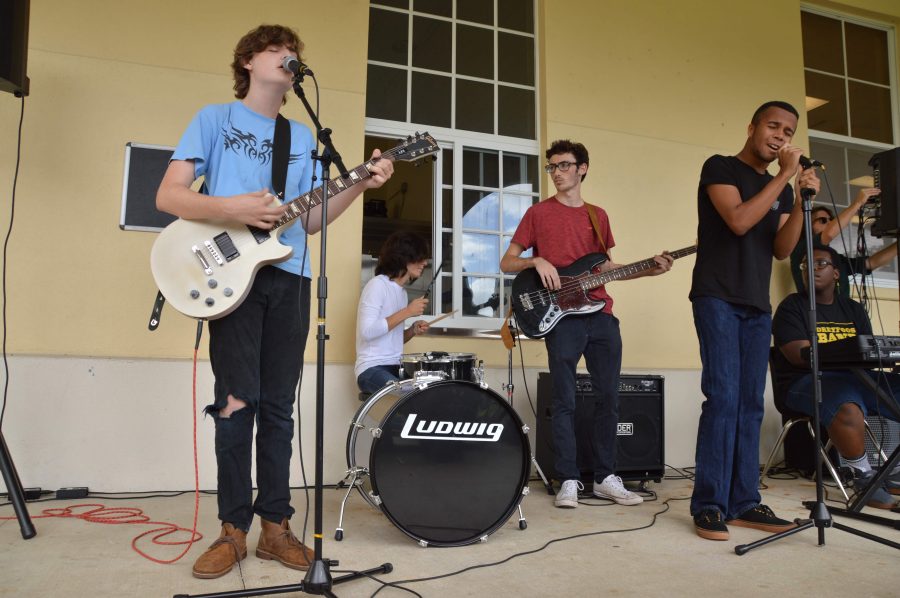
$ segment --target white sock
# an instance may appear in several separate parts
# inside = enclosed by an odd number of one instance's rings
[[[863,472],[871,471],[871,466],[865,453],[862,454],[862,455],[856,458],[850,458],[845,456],[844,459],[853,469]]]

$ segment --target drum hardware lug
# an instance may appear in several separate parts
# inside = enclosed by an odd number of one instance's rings
[[[489,388],[489,384],[485,381],[483,379],[478,381],[479,386],[483,389],[487,389]]]
[[[382,434],[382,430],[379,428],[373,428],[371,431],[372,436],[375,438],[380,438]]]
[[[530,489],[527,485],[525,486],[524,486],[521,492],[522,496],[526,496],[530,494]]]
[[[418,542],[419,546],[423,548],[427,548],[428,546],[428,542],[423,540],[419,540]]]
[[[355,421],[351,423],[352,427],[356,428],[357,429],[361,429],[365,428],[365,425],[361,423]]]
[[[488,535],[485,535],[479,538],[479,542],[484,543],[486,543],[488,539]]]
[[[375,506],[380,506],[382,503],[382,499],[381,501],[380,496],[370,491],[369,495],[373,500],[373,502],[377,505]]]
[[[527,435],[530,431],[530,427],[526,424],[522,426],[522,432]]]

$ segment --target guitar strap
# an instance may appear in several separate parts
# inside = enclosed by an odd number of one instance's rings
[[[285,189],[290,147],[291,144],[290,125],[288,120],[279,113],[276,119],[273,143],[272,174],[272,182],[273,192],[282,202],[285,198]]]
[[[608,251],[600,231],[598,219],[594,206],[586,202],[585,202],[590,218],[592,225],[598,239],[601,249],[603,253],[607,253]]]

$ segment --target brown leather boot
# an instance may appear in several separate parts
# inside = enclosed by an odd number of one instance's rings
[[[300,570],[307,570],[314,557],[314,552],[299,541],[290,530],[288,522],[286,518],[279,524],[260,518],[261,526],[261,532],[256,554],[260,558],[268,560],[276,560],[290,568]]]
[[[229,572],[235,563],[247,557],[246,538],[246,532],[236,528],[231,523],[223,523],[220,536],[196,561],[192,570],[194,577],[205,579],[217,578]]]

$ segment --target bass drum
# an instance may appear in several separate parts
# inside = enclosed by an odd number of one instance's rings
[[[357,487],[369,503],[380,508],[394,525],[424,546],[460,546],[483,540],[506,522],[516,509],[525,493],[530,469],[530,448],[526,428],[517,414],[498,394],[485,387],[470,382],[445,380],[441,375],[421,376],[390,384],[371,397],[357,412],[348,434],[347,455],[349,468],[368,467],[368,474]]]

